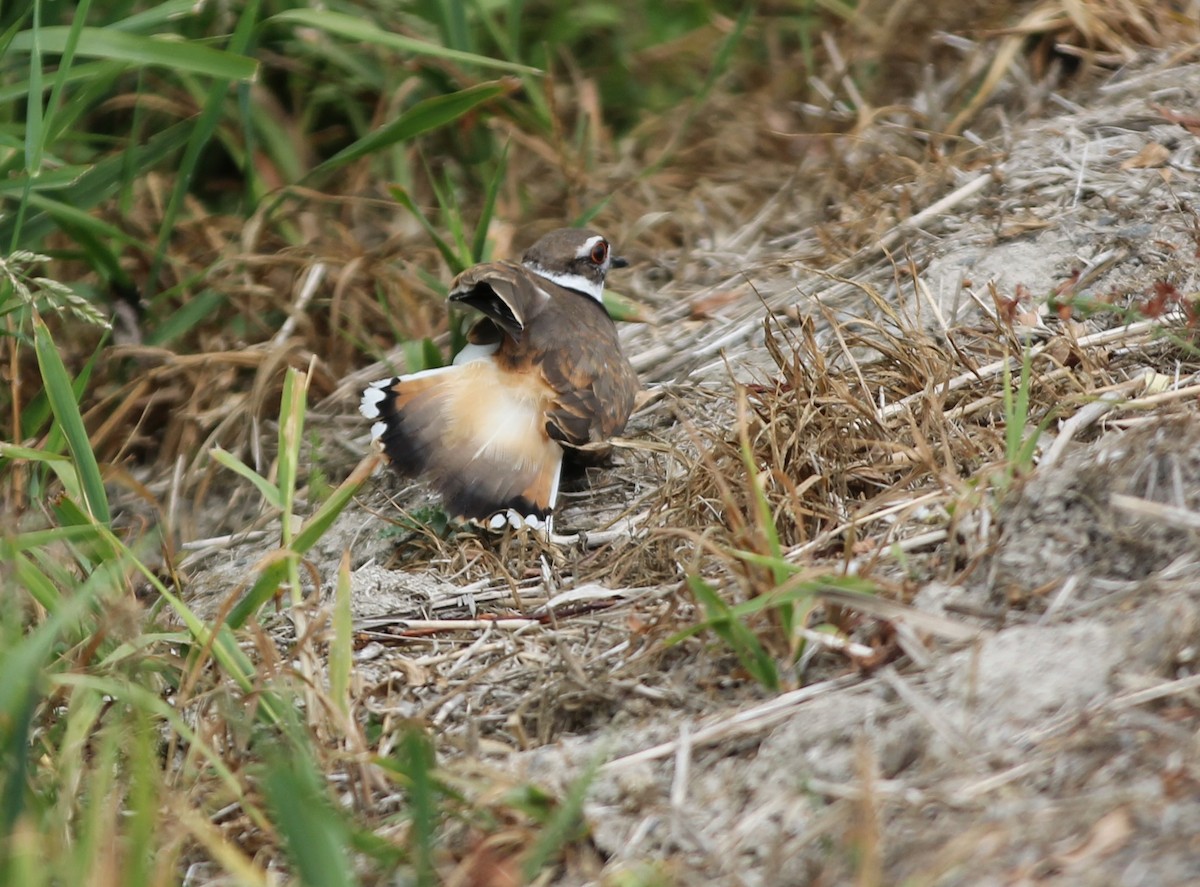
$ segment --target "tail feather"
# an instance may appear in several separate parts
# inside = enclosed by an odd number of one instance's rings
[[[484,521],[500,513],[514,512],[522,517],[546,519],[556,504],[563,450],[545,433],[545,393],[528,379],[499,378],[492,361],[478,360],[464,364],[376,382],[364,392],[360,409],[365,417],[376,420],[373,430],[392,466],[403,476],[425,478],[443,497],[447,511],[454,517]]]

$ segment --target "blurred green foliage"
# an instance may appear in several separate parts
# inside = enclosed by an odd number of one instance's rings
[[[409,200],[430,230],[451,230],[457,238],[454,265],[479,259],[506,160],[506,142],[487,121],[493,117],[547,145],[588,144],[587,115],[555,105],[554,82],[581,77],[595,84],[605,124],[619,133],[643,119],[697,97],[707,86],[713,40],[741,41],[731,22],[739,4],[696,0],[554,3],[541,0],[418,0],[408,3],[331,1],[317,8],[300,0],[250,0],[242,4],[131,0],[38,0],[0,6],[0,108],[0,250],[29,250],[86,267],[65,283],[107,315],[118,302],[151,309],[141,331],[146,342],[168,343],[187,333],[220,306],[220,299],[172,251],[188,201],[229,218],[260,218],[284,245],[304,242],[291,217],[278,211],[294,186],[331,194],[422,195],[433,204],[431,218]],[[704,33],[700,46],[688,46],[689,36]],[[563,133],[563,122],[575,119],[574,131]]]

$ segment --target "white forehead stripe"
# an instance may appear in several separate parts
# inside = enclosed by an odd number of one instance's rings
[[[576,253],[576,258],[589,258],[595,246],[604,241],[603,235],[596,235],[584,241],[584,243]]]
[[[602,280],[591,279],[582,275],[574,273],[548,270],[539,265],[528,263],[524,266],[536,274],[562,287],[584,293],[599,302],[602,298],[604,284]]]

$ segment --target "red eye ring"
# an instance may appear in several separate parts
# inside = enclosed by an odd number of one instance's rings
[[[593,264],[598,265],[603,265],[608,256],[608,245],[605,241],[601,240],[593,247],[589,257]]]

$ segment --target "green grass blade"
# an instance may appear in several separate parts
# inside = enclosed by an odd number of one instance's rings
[[[44,153],[56,129],[54,121],[58,114],[63,92],[72,67],[80,35],[91,4],[91,0],[80,0],[75,12],[55,75],[50,97],[46,107],[45,132],[38,149]]]
[[[412,213],[426,231],[453,274],[461,273],[466,267],[461,257],[449,243],[441,236],[440,232],[415,202],[404,188],[398,185],[393,185],[388,189],[393,198]]]
[[[258,62],[241,54],[212,48],[201,43],[162,36],[145,36],[107,28],[83,27],[76,36],[75,53],[81,57],[96,58],[122,62],[131,66],[157,66],[196,75],[239,81],[252,81],[258,77]],[[9,46],[12,51],[62,54],[67,51],[72,35],[72,26],[53,26],[16,34]]]
[[[99,857],[115,840],[115,815],[119,803],[114,792],[120,757],[117,728],[88,724],[97,728],[86,747],[90,765],[86,771],[86,778],[81,780],[84,789],[81,807],[76,824],[76,841],[68,860],[67,878],[73,883],[84,884]],[[100,709],[98,694],[86,694],[90,697],[85,704],[89,720],[93,710],[97,715]]]
[[[96,233],[97,229],[105,229],[113,227],[57,202],[47,201],[39,194],[30,194],[30,205],[44,207],[56,221],[61,231],[74,242],[91,266],[112,284],[130,290],[134,288],[133,282],[120,264],[119,257]],[[120,240],[134,241],[129,244],[140,247],[141,243],[121,233]]]
[[[83,511],[65,496],[55,507],[54,512],[62,523],[89,526],[96,534],[95,552],[83,552],[82,557],[90,557],[119,577],[126,568],[141,575],[160,597],[170,605],[199,646],[211,649],[213,658],[225,673],[246,693],[255,695],[260,701],[268,722],[279,723],[285,708],[276,695],[262,691],[257,682],[255,669],[247,654],[239,647],[230,629],[225,625],[219,626],[216,633],[170,590],[155,572],[145,565],[109,527]],[[80,588],[102,591],[101,584],[88,578]]]
[[[195,0],[165,0],[165,2],[159,2],[142,11],[132,14],[109,26],[109,30],[116,30],[126,32],[153,32],[166,29],[176,23],[196,14],[197,6]]]
[[[772,570],[777,575],[789,577],[793,574],[804,572],[810,568],[806,565],[790,563],[780,555],[763,554],[738,548],[728,548],[728,553],[746,563]],[[783,578],[777,581],[782,582]]]
[[[57,453],[47,452],[43,450],[25,447],[0,441],[0,458],[12,460],[25,460],[37,462],[64,462],[69,461],[68,457]]]
[[[22,412],[22,437],[29,438],[36,436],[52,418],[52,410],[46,390],[43,388],[30,402]],[[101,342],[73,382],[72,395],[77,404],[81,401],[88,386],[103,346]],[[48,453],[61,453],[66,442],[60,426],[52,424],[41,449]]]
[[[479,106],[511,91],[512,85],[504,82],[491,81],[467,88],[448,95],[438,96],[419,102],[391,122],[379,127],[312,169],[306,178],[325,174],[358,159],[398,143],[409,141],[420,135],[455,121]]]
[[[471,258],[473,263],[479,263],[487,260],[487,238],[491,222],[493,218],[500,187],[506,176],[508,152],[508,147],[506,144],[496,163],[491,180],[488,186],[475,230],[471,248]]]
[[[22,16],[14,20],[9,26],[7,30],[0,34],[0,58],[4,57],[8,50],[16,34],[20,32],[25,23],[25,18]],[[32,12],[32,5],[26,13]]]
[[[59,761],[57,776],[60,785],[82,787],[72,811],[76,824],[74,845],[61,862],[68,867],[59,873],[65,882],[86,884],[88,871],[100,848],[111,846],[111,832],[107,841],[98,834],[114,821],[111,787],[117,768],[115,735],[121,728],[118,718],[104,719],[105,697],[93,689],[82,688],[62,695],[66,699],[65,713],[59,717],[64,725],[60,739],[53,747],[52,757]]]
[[[124,70],[124,66],[119,63],[101,61],[74,65],[70,71],[61,78],[64,86],[92,83],[112,78]],[[33,94],[29,79],[17,79],[0,86],[0,104],[25,99]],[[0,38],[0,58],[4,54],[3,38]],[[46,90],[46,81],[42,79],[42,91]]]
[[[299,553],[305,553],[314,546],[333,524],[362,484],[371,474],[375,461],[375,457],[367,457],[347,478],[309,519],[302,526],[293,543],[293,548]]]
[[[353,629],[350,558],[350,553],[348,549],[343,552],[336,581],[332,623],[333,639],[330,646],[328,669],[331,698],[343,716],[348,718],[350,713],[350,680],[352,668],[353,640]]]
[[[90,168],[86,165],[77,165],[69,164],[58,167],[11,178],[0,184],[0,195],[7,197],[23,196],[27,192],[67,190]]]
[[[1021,368],[1015,408],[1015,415],[1019,433],[1015,441],[1015,451],[1020,451],[1020,443],[1024,440],[1030,413],[1030,383],[1032,358],[1030,348],[1025,348],[1022,354]]]
[[[613,194],[604,197],[595,204],[574,218],[572,222],[572,227],[586,227],[606,208],[613,199]]]
[[[1012,384],[1012,373],[1009,361],[1005,361],[1002,371],[1002,403],[1005,420],[1005,446],[1006,456],[1011,463],[1012,457],[1019,442],[1020,430],[1016,419],[1015,402],[1015,397]]]
[[[824,591],[833,591],[870,598],[878,594],[878,587],[866,580],[850,576],[823,576],[815,578],[804,578],[798,575],[770,592],[730,606],[721,601],[722,609],[716,610],[718,618],[741,620],[766,610],[799,603],[808,603]],[[706,621],[682,630],[668,637],[664,643],[671,645],[712,628],[712,620]],[[735,556],[743,557],[744,552],[732,551]],[[808,568],[796,568],[801,571]]]
[[[0,683],[0,756],[5,762],[5,781],[0,799],[0,835],[11,836],[13,825],[23,809],[26,786],[25,774],[29,764],[28,755],[31,747],[29,733],[35,708],[42,689],[41,683],[55,644],[68,625],[78,619],[93,602],[87,594],[79,594],[69,600],[40,625],[26,633],[20,640],[0,648],[0,673],[5,677]]]
[[[559,854],[567,843],[580,838],[583,824],[583,805],[588,791],[595,779],[606,755],[602,753],[594,756],[583,773],[575,780],[562,804],[558,806],[541,830],[536,841],[523,862],[522,871],[525,883],[533,883],[552,856]]]
[[[785,567],[783,552],[772,512],[760,479],[760,475],[749,438],[749,425],[746,414],[747,408],[744,391],[739,391],[737,410],[738,419],[739,448],[744,470],[747,472],[747,484],[750,489],[755,521],[767,546],[767,553],[771,559],[773,580],[778,585],[787,579],[788,571]]]
[[[303,441],[303,430],[305,411],[305,398],[307,390],[307,375],[289,367],[286,371],[282,393],[278,432],[278,466],[277,475],[282,511],[282,537],[284,547],[288,546],[292,537],[292,518],[296,487],[298,480],[300,452]]]
[[[453,49],[461,51],[470,51],[472,47],[471,35],[468,26],[465,12],[467,4],[458,0],[439,0],[435,4],[438,14],[444,43]]]
[[[51,527],[46,529],[29,531],[5,538],[0,543],[7,552],[22,552],[60,545],[69,547],[74,544],[101,540],[101,534],[92,523],[78,523]],[[88,522],[89,516],[85,513],[81,513],[81,519]]]
[[[249,467],[236,456],[220,447],[214,447],[210,452],[211,457],[220,464],[252,483],[259,491],[267,503],[277,510],[282,510],[284,506],[283,497],[278,487]]]
[[[445,365],[445,359],[440,350],[431,338],[427,337],[419,341],[409,340],[402,343],[402,352],[404,359],[405,372],[410,373],[443,366]]]
[[[265,603],[272,597],[288,573],[286,558],[304,554],[323,536],[349,503],[356,492],[370,476],[377,464],[377,458],[368,458],[363,461],[304,524],[293,540],[289,551],[274,559],[263,568],[251,589],[232,609],[227,619],[227,626],[237,629]]]
[[[542,72],[532,67],[449,48],[386,31],[360,16],[318,9],[291,9],[270,17],[266,22],[288,24],[316,29],[354,41],[376,45],[406,54],[432,57],[504,72],[534,74]]]
[[[154,692],[134,682],[117,678],[74,673],[65,673],[53,676],[51,683],[57,686],[90,689],[101,696],[121,700],[132,707],[152,715],[168,723],[190,747],[194,748],[207,763],[233,796],[241,798],[243,794],[240,781],[223,759],[220,753],[188,724],[187,719],[177,709]]]
[[[683,122],[659,157],[642,172],[643,177],[651,176],[659,172],[674,155],[676,150],[690,129],[697,115],[705,105],[711,92],[720,78],[728,68],[734,48],[739,44],[755,11],[755,4],[746,4],[730,32],[718,49],[704,82],[691,100],[688,111]]]
[[[611,319],[617,322],[645,323],[654,321],[654,313],[645,305],[627,296],[610,286],[606,286],[602,295],[602,302]]]
[[[164,212],[147,286],[152,290],[156,288],[169,239],[174,231],[176,219],[189,190],[201,153],[212,137],[218,120],[224,111],[230,83],[243,78],[230,74],[218,73],[210,89],[203,109],[195,124],[179,166],[170,200]],[[243,55],[251,37],[258,12],[259,0],[251,0],[244,5],[229,44],[230,52],[224,53],[231,58],[255,64]]]
[[[70,377],[45,324],[40,317],[35,315],[34,320],[35,350],[45,390],[55,417],[63,431],[77,471],[87,508],[95,519],[106,526],[110,523],[111,515],[101,473],[80,413]]]
[[[472,263],[466,238],[461,206],[458,200],[455,185],[445,177],[438,177],[423,159],[427,178],[433,190],[443,228],[449,231],[453,241],[455,254],[459,257],[458,262],[462,267],[469,267]]]
[[[134,147],[94,164],[86,173],[76,174],[70,190],[70,201],[78,210],[91,208],[114,192],[123,179],[123,171],[127,162],[137,168],[151,168],[186,143],[192,127],[191,121],[185,121],[162,130],[142,145]],[[13,243],[14,247],[36,245],[56,227],[52,218],[47,212],[40,212],[23,219],[0,215],[0,243]],[[23,187],[33,181],[29,176],[22,181],[6,183],[15,187]]]
[[[355,884],[347,851],[348,835],[344,821],[331,804],[310,751],[303,747],[278,748],[265,768],[261,784],[275,823],[286,844],[288,852],[302,883],[311,887],[351,887]]]
[[[778,672],[774,662],[753,632],[740,620],[712,586],[699,576],[688,575],[687,584],[708,615],[707,626],[730,647],[741,663],[755,680],[772,691],[779,690]]]
[[[43,192],[35,191],[30,197],[31,205],[49,214],[59,226],[65,229],[70,226],[70,235],[75,236],[75,231],[86,231],[89,236],[98,239],[110,239],[125,246],[140,247],[145,243],[142,239],[128,233],[113,225],[82,210],[76,205],[63,202]],[[83,171],[75,168],[76,174]]]
[[[27,104],[25,132],[25,166],[27,174],[32,177],[40,171],[42,160],[44,110],[42,104],[42,40],[44,31],[40,26],[41,14],[41,3],[33,2],[33,27],[30,33],[29,49],[30,57],[29,93]],[[15,44],[21,35],[15,35],[11,46]]]
[[[766,546],[773,584],[777,587],[787,580],[790,572],[785,565],[785,560],[774,517],[763,486],[762,477],[757,465],[749,435],[748,408],[745,391],[739,388],[737,402],[737,422],[740,453],[752,504],[754,522]],[[794,611],[790,606],[780,606],[779,615],[785,634],[788,638],[794,638]]]
[[[24,589],[43,608],[52,613],[59,609],[61,602],[61,594],[53,581],[28,558],[23,553],[7,551],[4,543],[0,542],[0,551],[11,565],[18,586]]]
[[[227,626],[235,629],[240,627],[269,600],[273,597],[288,574],[288,565],[283,562],[285,556],[289,556],[290,552],[281,552],[281,556],[273,560],[262,568],[253,586],[232,609],[226,621]]]
[[[438,822],[438,813],[436,787],[433,772],[436,765],[435,749],[422,729],[412,727],[405,732],[398,750],[397,769],[405,776],[408,783],[409,809],[412,822],[412,838],[410,849],[416,868],[416,882],[419,887],[434,887],[437,883],[434,861],[434,838]]]
[[[92,581],[93,575],[103,564],[116,558],[113,549],[109,548],[101,528],[105,526],[97,520],[84,505],[79,504],[85,498],[79,486],[77,472],[65,472],[59,478],[66,493],[53,499],[51,503],[51,512],[57,525],[51,529],[60,532],[63,541],[68,543],[66,550],[73,556],[66,562],[78,565],[84,574],[83,583]],[[63,587],[72,587],[81,581],[76,579]]]
[[[174,610],[198,644],[210,647],[213,657],[227,675],[246,693],[256,695],[269,723],[281,723],[286,706],[276,695],[261,691],[256,682],[256,671],[249,657],[238,645],[228,625],[220,625],[215,636],[208,624],[199,618],[155,573],[136,558],[124,543],[106,527],[97,527],[104,541],[122,556],[128,556],[130,564]]]
[[[1020,474],[1026,473],[1031,467],[1041,434],[1053,419],[1053,413],[1046,417],[1032,432],[1029,427],[1030,419],[1032,357],[1031,349],[1025,348],[1022,355],[1019,379],[1014,389],[1011,369],[1007,362],[1003,369],[1002,399],[1005,423],[1005,452],[1007,477],[1010,481]]]
[[[205,321],[214,316],[227,300],[227,294],[210,288],[206,288],[187,300],[179,309],[171,312],[169,316],[146,336],[146,345],[167,346],[196,329]],[[196,275],[192,282],[206,276]]]
[[[126,814],[124,837],[127,848],[127,867],[123,874],[124,883],[133,887],[154,884],[151,874],[157,864],[162,870],[160,853],[178,854],[182,849],[164,848],[161,852],[157,847],[157,837],[161,832],[158,798],[163,794],[162,771],[158,757],[158,735],[156,721],[144,711],[138,711],[131,724],[133,736],[126,747],[129,763],[130,782],[128,800],[123,809]]]
[[[512,58],[521,58],[521,36],[522,32],[521,21],[525,6],[525,0],[508,0],[506,11],[506,21],[508,33],[506,43],[506,48]]]
[[[303,441],[303,428],[307,387],[307,375],[290,367],[286,371],[282,395],[278,432],[277,478],[282,502],[281,527],[281,542],[284,550],[290,546],[294,530],[294,503],[299,471],[300,452]],[[288,570],[288,583],[294,607],[302,602],[302,592],[298,570],[299,558],[289,557],[284,562]]]

